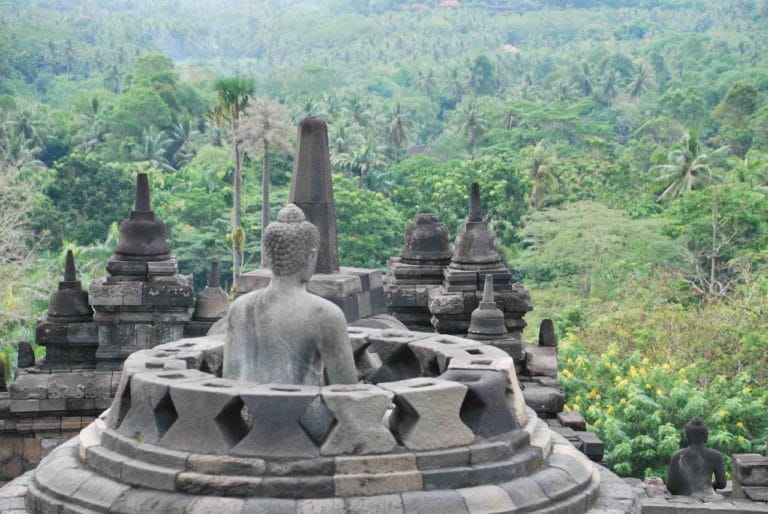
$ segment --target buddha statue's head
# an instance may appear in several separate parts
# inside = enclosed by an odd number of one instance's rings
[[[686,437],[690,444],[697,445],[701,445],[705,444],[708,438],[708,428],[699,417],[693,417],[684,427]]]
[[[302,281],[308,281],[314,271],[319,245],[319,233],[316,227],[308,221],[300,208],[291,203],[287,205],[278,212],[277,221],[269,224],[264,235],[264,248],[265,256],[273,275],[280,276],[299,275]]]

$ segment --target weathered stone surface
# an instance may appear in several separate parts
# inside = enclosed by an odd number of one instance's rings
[[[431,290],[429,296],[429,310],[434,315],[464,314],[464,297],[459,293],[443,293],[439,290]],[[472,291],[476,286],[472,285]]]
[[[127,459],[122,463],[121,481],[133,485],[141,487],[170,491],[176,490],[176,478],[180,471],[177,470],[143,462],[132,459]]]
[[[250,414],[251,429],[241,441],[231,449],[231,454],[236,456],[291,457],[313,456],[318,454],[318,449],[301,424],[301,419],[315,398],[319,396],[320,390],[318,386],[279,385],[255,386],[253,390],[244,393],[240,396]]]
[[[48,398],[48,385],[50,381],[50,374],[22,374],[14,381],[10,384],[10,396],[12,400],[24,400],[43,399]]]
[[[468,466],[470,459],[470,447],[460,447],[456,448],[419,452],[416,456],[417,463],[419,470],[425,470]]]
[[[185,514],[187,508],[194,498],[188,495],[141,489],[131,489],[120,496],[110,508],[110,513],[121,514],[152,513],[175,514]]]
[[[160,440],[161,445],[178,450],[191,451],[202,453],[225,454],[248,433],[248,427],[240,414],[244,404],[239,397],[239,392],[230,381],[202,377],[199,381],[182,383],[172,388],[170,393],[178,418]]]
[[[578,431],[586,431],[586,422],[583,416],[579,412],[571,411],[566,412],[558,412],[557,417],[558,421],[564,426],[572,429]]]
[[[190,454],[186,462],[187,470],[199,473],[214,475],[222,475],[227,474],[245,476],[259,476],[264,474],[266,470],[266,462],[261,459],[250,458],[246,459],[219,455]]]
[[[88,293],[82,290],[81,284],[76,277],[74,259],[72,251],[68,250],[66,255],[64,277],[59,283],[58,289],[52,292],[49,300],[48,313],[48,320],[55,322],[68,322],[87,321],[91,320],[93,311],[88,302]]]
[[[195,309],[193,315],[193,320],[215,321],[225,316],[229,307],[229,297],[225,291],[220,287],[220,280],[219,261],[213,261],[209,270],[207,286],[197,297],[195,303]]]
[[[297,146],[290,191],[289,200],[303,210],[309,222],[316,226],[320,233],[321,246],[318,253],[317,266],[317,273],[333,273],[339,271],[338,250],[335,203],[333,194],[326,122],[318,118],[310,117],[302,120],[299,125]]]
[[[263,481],[261,477],[256,477],[236,476],[226,475],[220,476],[190,472],[180,472],[176,477],[175,487],[179,491],[188,494],[202,496],[222,496],[247,497],[260,496],[263,491]]]
[[[531,376],[540,376],[557,377],[557,351],[555,347],[547,347],[525,344],[524,348],[526,355],[525,365],[526,373]]]
[[[293,477],[288,476],[284,477],[266,477],[262,479],[263,496],[283,498],[324,498],[333,497],[335,489],[334,480],[333,476],[309,476]]]
[[[483,297],[476,309],[472,311],[470,326],[468,332],[468,337],[484,337],[491,336],[504,337],[507,333],[505,325],[503,312],[499,309],[494,300],[493,285],[493,276],[489,274],[485,276]]]
[[[345,499],[345,514],[402,514],[404,513],[401,495],[396,494],[389,495],[378,495],[371,497],[353,497]]]
[[[768,486],[768,457],[758,454],[732,454],[733,464],[733,479],[743,486]]]
[[[557,347],[557,339],[555,331],[554,322],[550,319],[545,319],[540,322],[538,341],[538,345],[544,347]]]
[[[303,476],[326,475],[334,475],[336,467],[334,458],[321,457],[301,460],[271,461],[267,461],[267,474],[277,476]]]
[[[507,493],[503,489],[498,486],[492,485],[488,485],[459,489],[458,491],[464,499],[470,513],[497,513],[514,511],[515,506]]]
[[[348,456],[338,457],[335,459],[337,475],[382,474],[397,472],[417,471],[415,454],[409,453],[395,453],[397,454],[370,456]]]
[[[460,409],[467,390],[466,386],[453,382],[436,379],[418,378],[398,382],[379,384],[384,388],[394,392],[396,408],[391,420],[392,428],[400,443],[410,449],[419,450],[429,450],[467,444],[474,440],[474,433],[460,420]]]
[[[210,514],[215,512],[217,514],[241,514],[245,502],[241,499],[213,497],[205,498],[194,499],[187,508],[186,514]]]
[[[337,475],[334,477],[335,485],[335,495],[342,497],[361,495],[367,496],[374,495],[417,490],[421,490],[423,486],[422,476],[420,472],[416,471],[406,471],[404,472],[394,472],[372,475],[368,474],[350,475]]]
[[[441,491],[402,493],[404,511],[407,514],[444,514],[448,513],[455,514],[468,514],[468,510],[465,502],[462,496],[457,491],[439,490]]]
[[[130,394],[130,408],[118,429],[120,433],[128,437],[135,438],[154,444],[168,431],[178,418],[178,413],[169,392],[170,384],[175,385],[185,381],[197,381],[203,378],[207,378],[207,375],[196,370],[172,370],[170,371],[147,371],[135,374],[131,379]]]
[[[603,460],[605,445],[593,432],[579,432],[578,435],[581,447],[581,451],[592,460],[598,462]]]
[[[19,342],[17,346],[18,353],[17,356],[17,368],[29,368],[35,366],[35,359],[34,352],[29,342]]]
[[[487,438],[506,433],[521,427],[521,423],[515,419],[508,407],[506,399],[507,389],[507,379],[501,372],[486,370],[469,370],[449,369],[439,377],[464,384],[468,389],[467,393],[461,408],[461,419],[475,434]]]
[[[438,220],[437,216],[431,213],[418,213],[414,220],[406,229],[404,246],[400,253],[401,260],[407,264],[436,263],[448,264],[452,256],[448,235],[448,231],[445,225]]]
[[[526,404],[538,413],[554,415],[562,410],[564,405],[564,396],[561,392],[549,387],[545,387],[533,382],[527,382],[523,391],[523,395],[525,399]]]
[[[395,448],[396,442],[393,436],[382,424],[382,419],[390,405],[393,394],[380,388],[363,384],[354,385],[340,385],[324,387],[321,392],[324,403],[332,412],[336,422],[321,448],[321,454],[330,455],[349,453],[359,454],[388,452]]]
[[[292,499],[264,498],[251,498],[245,501],[241,514],[296,514],[296,500]]]

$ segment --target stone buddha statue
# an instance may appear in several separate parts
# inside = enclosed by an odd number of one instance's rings
[[[273,274],[267,287],[244,295],[233,302],[227,317],[223,376],[227,378],[262,383],[299,384],[315,385],[357,383],[357,376],[343,312],[331,302],[306,291],[306,283],[312,275],[315,267],[320,240],[317,228],[307,221],[301,209],[293,204],[289,204],[278,213],[277,221],[270,224],[264,233],[264,253]]]
[[[699,417],[693,417],[685,426],[685,434],[689,443],[688,447],[677,451],[673,454],[669,465],[667,481],[667,488],[672,494],[694,496],[705,498],[716,498],[720,496],[714,490],[726,487],[725,461],[721,452],[704,446],[708,438],[708,428]],[[716,479],[712,481],[713,474]]]

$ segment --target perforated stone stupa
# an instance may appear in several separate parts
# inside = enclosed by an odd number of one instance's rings
[[[183,339],[132,353],[124,364],[115,399],[109,409],[75,439],[52,452],[29,479],[26,509],[32,513],[67,512],[166,512],[240,514],[247,512],[400,512],[404,513],[557,512],[581,513],[609,505],[617,512],[630,512],[634,507],[632,496],[614,497],[621,481],[593,465],[589,459],[556,434],[526,406],[511,356],[501,349],[450,335],[348,326],[339,307],[306,291],[319,249],[316,230],[297,206],[287,205],[265,232],[264,247],[274,274],[268,287],[238,298],[227,313],[225,334]],[[492,302],[491,290],[487,288],[485,302]]]

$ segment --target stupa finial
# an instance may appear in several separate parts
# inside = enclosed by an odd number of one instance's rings
[[[469,213],[468,222],[479,222],[483,221],[482,210],[480,198],[480,190],[479,185],[476,181],[471,184],[470,199]]]
[[[147,173],[138,173],[135,197],[135,204],[134,211],[151,211],[150,200],[150,193]]]
[[[64,278],[64,282],[74,282],[77,280],[76,276],[76,272],[74,258],[72,250],[68,250],[66,256],[65,263]]]

